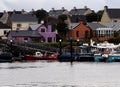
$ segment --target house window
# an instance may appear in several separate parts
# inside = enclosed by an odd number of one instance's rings
[[[17,28],[18,26],[20,29],[21,25],[22,24],[17,24]]]
[[[17,26],[16,30],[20,30],[21,26],[21,24],[17,24]]]
[[[5,31],[4,29],[4,35],[8,34],[7,33],[6,29]]]
[[[52,37],[49,37],[48,40],[48,42],[52,42]]]
[[[89,37],[89,31],[87,29],[85,32],[85,38],[88,39]]]
[[[76,31],[76,37],[79,37],[79,31]]]
[[[117,22],[117,20],[114,20],[114,22]]]
[[[45,32],[45,28],[41,28],[41,32]]]

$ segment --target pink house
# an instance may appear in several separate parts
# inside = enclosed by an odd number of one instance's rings
[[[14,30],[10,31],[10,33],[8,35],[8,40],[12,40],[10,39],[19,41],[24,42],[26,41],[31,42],[31,41],[38,42],[56,42],[56,32],[52,31],[52,26],[51,25],[39,24],[34,24],[36,25],[31,25],[27,26],[25,30],[16,30],[12,31]]]

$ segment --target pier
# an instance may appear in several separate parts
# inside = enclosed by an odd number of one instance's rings
[[[0,46],[1,48],[5,48],[7,50],[5,51],[10,51],[16,56],[20,55],[18,54],[20,53],[29,54],[33,54],[37,51],[39,51],[43,53],[47,52],[49,54],[58,52],[58,48],[53,47],[49,46],[45,46],[38,44],[28,42],[26,43],[16,42],[12,42],[12,43],[9,41],[4,40],[0,40]]]

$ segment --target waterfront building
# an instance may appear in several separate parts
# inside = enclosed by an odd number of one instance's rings
[[[36,25],[31,25],[27,26],[24,30],[14,30],[10,31],[9,36],[8,34],[8,39],[10,40],[12,40],[10,39],[19,41],[23,42],[27,41],[28,42],[33,42],[31,41],[36,42],[56,42],[56,32],[53,32],[52,30],[52,26],[51,25],[39,24],[34,24]]]

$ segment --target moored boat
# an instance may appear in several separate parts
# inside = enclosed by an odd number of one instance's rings
[[[12,62],[13,59],[12,54],[6,52],[2,52],[0,55],[0,62]]]
[[[93,47],[96,47],[97,50],[94,55],[95,61],[99,61],[97,62],[101,61],[110,62],[116,61],[120,61],[120,53],[119,49],[120,45],[115,45],[112,43],[105,42],[103,43],[98,44],[95,46]]]
[[[24,56],[24,59],[27,60],[57,60],[57,56],[58,58],[57,54],[53,54],[49,55],[45,53],[44,55],[40,52],[38,51],[37,53],[36,51],[34,55],[30,55],[28,54]]]
[[[72,46],[72,50],[69,44],[68,46],[64,47],[62,51],[62,54],[60,56],[59,54],[58,61],[63,62],[65,62],[76,61],[77,59],[80,55],[77,53],[79,53],[79,49],[78,46]],[[72,51],[72,52],[71,53],[71,51]]]
[[[94,60],[94,55],[92,51],[90,50],[92,49],[91,46],[86,45],[83,45],[79,46],[80,51],[79,54],[80,55],[77,60],[78,61],[83,61],[81,62],[86,61],[93,62]]]

